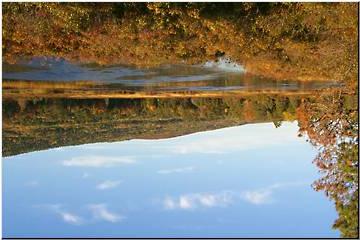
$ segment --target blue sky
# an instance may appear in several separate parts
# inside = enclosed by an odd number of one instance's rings
[[[60,148],[24,154],[3,159],[3,236],[8,237],[145,237],[336,237],[340,234],[330,228],[337,216],[333,203],[328,200],[322,192],[315,192],[311,187],[311,183],[320,177],[312,161],[316,155],[316,150],[302,138],[297,137],[297,123],[284,123],[279,129],[270,123],[247,125],[197,133],[169,139],[153,140],[134,140],[112,143],[100,143]]]

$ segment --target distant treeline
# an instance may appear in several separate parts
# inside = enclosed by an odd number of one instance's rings
[[[161,138],[161,134],[166,131],[166,136],[174,136],[187,134],[191,132],[254,122],[274,122],[275,126],[280,126],[282,120],[296,120],[296,110],[301,102],[301,97],[297,96],[286,97],[273,95],[275,96],[257,96],[241,98],[204,98],[164,99],[53,99],[27,100],[3,100],[3,156],[11,155],[31,151],[67,145],[81,144],[94,142],[113,141],[142,137]]]
[[[161,138],[162,132],[166,132],[165,136],[173,136],[182,135],[197,131],[248,123],[263,122],[273,122],[277,127],[281,125],[281,121],[292,121],[305,116],[309,116],[314,113],[308,113],[302,107],[304,102],[311,102],[312,97],[271,95],[257,95],[259,96],[217,98],[147,99],[47,99],[11,100],[7,99],[3,100],[3,156],[11,155],[31,151],[61,146],[106,141],[117,141],[128,139],[145,137],[150,138]],[[356,109],[356,98],[352,96],[345,96],[343,102],[344,109]]]

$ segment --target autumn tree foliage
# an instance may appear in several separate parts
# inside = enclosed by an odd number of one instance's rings
[[[279,79],[315,80],[338,80],[355,83],[357,70],[357,5],[353,3],[182,3],[163,2],[159,3],[28,3],[3,3],[2,8],[3,17],[2,40],[3,59],[12,63],[20,57],[47,56],[60,57],[75,61],[96,62],[102,64],[131,64],[139,66],[150,66],[174,63],[201,63],[214,58],[219,51],[239,63],[245,65],[246,69],[255,74],[264,74]]]
[[[358,173],[359,167],[358,148],[359,134],[358,123],[357,96],[343,94],[339,91],[330,95],[319,97],[316,102],[308,101],[303,101],[301,105],[297,110],[298,119],[300,126],[300,134],[307,134],[310,142],[320,150],[314,162],[324,176],[313,183],[313,188],[318,191],[324,191],[326,195],[335,202],[335,206],[339,216],[332,227],[340,230],[342,237],[358,237],[359,220],[358,215],[359,178]]]

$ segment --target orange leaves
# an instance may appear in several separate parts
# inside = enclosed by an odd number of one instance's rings
[[[354,9],[354,4],[335,4],[326,6],[306,3],[302,4],[290,4],[230,3],[219,5],[215,3],[67,3],[8,3],[4,5],[3,22],[3,49],[7,61],[20,54],[29,56],[44,55],[63,56],[69,59],[83,59],[90,57],[87,61],[114,63],[124,63],[140,65],[154,65],[185,62],[190,64],[204,62],[212,58],[217,49],[223,51],[230,57],[242,63],[255,74],[268,76],[279,79],[316,80],[345,80],[356,89],[357,63],[356,59],[357,33],[357,13]],[[320,41],[307,41],[311,39],[317,39]]]

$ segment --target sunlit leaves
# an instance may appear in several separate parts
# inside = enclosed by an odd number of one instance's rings
[[[339,216],[333,226],[341,231],[342,237],[357,237],[359,224],[357,219],[358,207],[358,193],[359,189],[358,182],[358,170],[359,166],[358,151],[358,114],[356,102],[358,96],[344,94],[335,91],[332,95],[322,98],[315,102],[309,101],[303,101],[297,112],[301,133],[307,133],[311,143],[318,147],[320,152],[314,160],[314,162],[323,175],[320,179],[314,182],[313,186],[315,190],[322,190],[330,199],[334,200]]]

